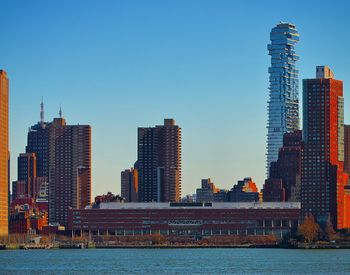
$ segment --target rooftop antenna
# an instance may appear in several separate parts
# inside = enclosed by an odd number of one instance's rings
[[[44,109],[43,96],[42,99],[40,106],[41,107],[40,116],[40,121],[43,126],[44,122]]]
[[[61,104],[60,104],[59,117],[62,118],[62,111]]]

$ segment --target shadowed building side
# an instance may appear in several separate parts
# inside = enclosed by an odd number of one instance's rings
[[[138,200],[138,173],[137,169],[131,168],[132,169],[127,169],[121,172],[121,195],[125,200],[127,202],[137,202]]]
[[[344,125],[344,172],[347,172],[345,173],[350,174],[350,125]]]
[[[300,201],[300,190],[302,143],[302,130],[296,130],[296,131],[284,134],[283,139],[283,147],[280,148],[277,161],[271,162],[270,169],[270,177],[265,181],[263,193],[263,200],[268,202],[279,201]]]

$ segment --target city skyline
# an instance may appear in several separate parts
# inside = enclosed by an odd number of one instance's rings
[[[84,17],[92,13],[93,7],[88,5],[84,6],[81,22],[74,20],[74,11],[80,6],[73,4],[72,10],[63,18],[73,24],[73,29],[65,29],[69,25],[59,26],[59,13],[53,13],[53,19],[48,20],[48,27],[39,27],[34,24],[40,22],[24,13],[19,21],[35,26],[32,44],[28,44],[25,50],[18,49],[16,41],[20,44],[29,39],[20,24],[13,21],[22,9],[3,17],[11,20],[5,24],[5,36],[11,38],[8,45],[0,46],[0,52],[5,52],[0,67],[7,71],[10,80],[11,182],[16,180],[17,155],[23,151],[28,127],[39,121],[39,107],[41,96],[44,96],[48,121],[57,113],[61,102],[64,115],[72,123],[91,124],[93,131],[93,195],[111,192],[120,193],[120,171],[133,164],[136,159],[137,127],[160,124],[164,117],[173,117],[183,129],[183,194],[194,193],[202,178],[212,178],[220,187],[229,189],[238,179],[251,176],[261,189],[265,178],[266,102],[268,97],[268,72],[269,57],[266,47],[269,41],[269,32],[279,21],[289,21],[297,26],[301,39],[298,44],[298,53],[301,59],[297,65],[300,69],[299,80],[312,77],[315,65],[331,65],[338,78],[345,82],[345,99],[347,94],[346,83],[350,82],[345,68],[349,57],[346,54],[346,37],[342,37],[344,43],[332,43],[324,40],[321,36],[327,33],[331,42],[347,23],[341,24],[339,20],[323,26],[323,32],[319,32],[316,22],[308,20],[306,24],[304,15],[293,15],[291,19],[286,13],[278,13],[267,20],[266,14],[260,18],[257,14],[261,5],[255,2],[256,7],[252,11],[257,20],[265,18],[259,26],[239,17],[235,20],[228,16],[234,5],[225,2],[211,12],[211,5],[206,1],[190,19],[191,11],[196,11],[196,0],[187,5],[188,9],[181,13],[190,25],[176,28],[173,25],[181,20],[178,15],[165,21],[164,27],[151,31],[148,28],[166,16],[159,11],[172,15],[170,8],[161,5],[154,12],[142,18],[146,20],[146,27],[141,28],[141,22],[133,23],[125,19],[122,12],[118,18],[122,25],[109,12],[106,20],[90,31],[103,41],[101,45],[84,33],[77,47],[72,44],[81,27],[88,31],[93,22]],[[135,33],[141,35],[145,42],[143,45],[147,48],[137,47],[137,38],[128,36],[123,27],[137,31],[140,27],[142,30]],[[115,38],[107,41],[112,26],[121,26],[114,34],[116,37],[118,33],[124,37],[120,40]],[[132,10],[133,6],[112,4],[110,6],[125,12]],[[232,27],[244,26],[244,31],[253,34],[246,37],[243,32],[236,33]],[[206,29],[199,26],[198,22],[206,22],[207,16],[211,18],[212,27],[207,24]],[[345,123],[348,123],[349,101],[345,100]],[[68,45],[65,45],[56,40],[56,34],[62,34]],[[235,7],[237,11],[247,11],[250,6],[241,4]],[[124,54],[113,55],[113,45]],[[176,47],[171,45],[175,38],[182,38]],[[143,8],[150,9],[156,4],[141,5]],[[141,108],[144,100],[149,103],[148,108]],[[143,14],[143,10],[134,10],[134,15]],[[315,9],[321,9],[318,17],[327,12],[316,6]],[[329,7],[341,13],[344,8]],[[61,53],[57,59],[51,56],[53,53]],[[40,5],[38,13],[48,6]],[[97,43],[89,48],[88,41]],[[7,30],[18,34],[6,35]],[[195,30],[194,39],[188,35]],[[223,19],[214,12],[223,13]],[[24,60],[15,57],[18,52]],[[173,26],[167,33],[166,26]],[[196,54],[197,47],[204,47]],[[245,61],[252,66],[244,67]],[[110,41],[111,47],[103,44]],[[158,36],[163,39],[153,41]],[[132,51],[126,49],[133,45]],[[84,48],[78,53],[79,46]],[[8,49],[8,45],[12,45],[13,49]],[[151,15],[158,15],[151,20]],[[228,11],[224,12],[224,4]],[[132,54],[139,53],[132,58]],[[106,47],[105,52],[100,53]],[[58,60],[64,58],[64,62]]]

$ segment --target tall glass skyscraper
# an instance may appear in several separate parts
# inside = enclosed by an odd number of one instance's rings
[[[298,71],[295,66],[296,61],[300,58],[295,53],[294,45],[299,41],[299,35],[294,24],[280,22],[277,26],[273,28],[270,34],[270,38],[271,42],[268,46],[269,55],[271,55],[271,67],[269,67],[269,84],[268,118],[267,129],[268,127],[267,141],[267,175],[269,175],[270,162],[278,160],[278,152],[283,144],[283,134],[287,132],[291,132],[299,129],[299,106],[298,83]]]

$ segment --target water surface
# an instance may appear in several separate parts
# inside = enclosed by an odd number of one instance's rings
[[[346,274],[350,274],[350,250],[304,250],[282,249],[100,249],[66,250],[10,250],[0,251],[0,274],[7,274],[128,274],[237,274]]]

